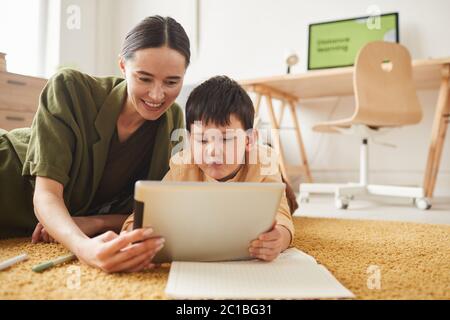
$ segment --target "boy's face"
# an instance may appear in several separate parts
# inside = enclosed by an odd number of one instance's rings
[[[230,117],[230,124],[226,126],[219,126],[213,123],[194,122],[190,129],[190,138],[191,152],[194,158],[194,161],[205,174],[217,180],[220,180],[229,176],[236,172],[245,161],[245,154],[249,149],[255,139],[252,131],[247,135],[241,122],[233,113]]]

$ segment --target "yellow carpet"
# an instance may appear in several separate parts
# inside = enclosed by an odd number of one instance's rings
[[[295,218],[297,234],[295,240],[296,247],[315,257],[317,261],[327,267],[341,283],[354,293],[358,299],[450,299],[450,226],[391,222],[351,220]],[[29,260],[0,272],[0,299],[165,299],[164,290],[170,266],[166,265],[157,270],[134,274],[106,274],[98,270],[82,265],[76,261],[50,269],[41,274],[32,272],[31,267],[40,262],[65,254],[66,250],[56,244],[30,244],[28,239],[0,240],[0,261],[25,252],[30,256]],[[375,270],[379,270],[381,277],[380,288],[368,288],[368,278],[372,279],[376,274]],[[79,279],[76,272],[80,272]]]

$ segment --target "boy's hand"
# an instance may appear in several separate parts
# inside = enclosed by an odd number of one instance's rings
[[[251,241],[249,251],[252,257],[266,261],[271,261],[278,257],[281,252],[288,248],[291,240],[291,236],[289,230],[283,226],[277,224],[269,231],[260,235],[258,239]]]

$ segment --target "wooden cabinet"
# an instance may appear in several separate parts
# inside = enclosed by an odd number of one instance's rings
[[[0,71],[0,128],[7,130],[11,130],[11,129],[31,126],[31,124],[39,103],[39,96],[47,81],[46,79],[27,76]]]
[[[36,113],[18,111],[4,110],[0,109],[0,128],[9,131],[16,128],[30,127],[35,114]]]
[[[0,72],[6,72],[6,62],[5,58],[6,54],[1,52],[0,53]]]

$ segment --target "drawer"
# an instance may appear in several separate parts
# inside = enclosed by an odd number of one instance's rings
[[[39,101],[39,96],[47,81],[46,79],[31,77],[5,72],[0,72],[0,105],[2,109],[16,110],[21,111],[35,112],[37,109]]]
[[[5,110],[0,110],[0,128],[4,129],[8,131],[17,128],[30,127],[35,114],[30,112],[21,112]]]

